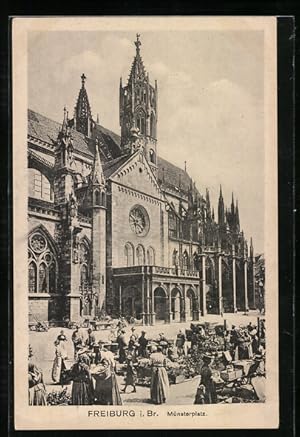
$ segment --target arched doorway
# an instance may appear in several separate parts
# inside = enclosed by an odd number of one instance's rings
[[[190,287],[187,291],[186,296],[186,303],[185,301],[186,307],[186,314],[187,320],[193,320],[194,318],[194,312],[196,311],[196,307],[197,307],[195,291],[191,288]]]
[[[243,264],[239,261],[237,259],[236,264],[236,294],[237,292],[236,298],[237,310],[242,312],[245,308],[245,286],[244,277]]]
[[[171,305],[172,317],[173,321],[178,322],[180,322],[181,318],[181,315],[183,311],[183,304],[181,291],[176,287],[172,289],[171,296]]]
[[[154,311],[156,314],[156,321],[165,321],[167,308],[167,296],[165,290],[161,287],[159,287],[154,290]]]
[[[232,265],[231,261],[226,259],[222,259],[222,285],[223,307],[223,312],[230,312],[230,313],[234,311],[233,304],[233,297],[232,276]]]
[[[125,288],[122,294],[122,315],[128,318],[133,317],[139,319],[141,318],[142,311],[143,313],[141,296],[139,290],[135,287],[130,286],[126,288]]]
[[[206,260],[206,299],[207,313],[213,314],[217,314],[218,312],[218,293],[216,281],[215,267],[215,263],[213,259],[211,257],[207,257]]]

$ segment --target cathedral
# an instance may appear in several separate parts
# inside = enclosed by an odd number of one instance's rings
[[[143,64],[140,38],[138,34],[135,43],[135,53],[127,83],[119,83],[119,111],[120,135],[109,131],[93,118],[86,86],[87,78],[82,73],[81,84],[74,112],[71,117],[65,108],[61,124],[28,109],[28,268],[29,320],[39,320],[58,324],[67,319],[74,322],[103,315],[133,317],[145,325],[196,320],[207,314],[223,314],[227,312],[247,311],[256,308],[254,270],[255,261],[252,238],[249,246],[241,229],[238,202],[232,197],[229,208],[225,204],[221,186],[216,213],[211,205],[209,191],[201,193],[187,172],[159,156],[158,125],[158,82],[152,82]]]

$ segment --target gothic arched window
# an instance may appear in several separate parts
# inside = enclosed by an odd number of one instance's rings
[[[53,202],[53,189],[50,182],[48,178],[38,170],[34,168],[29,168],[29,197],[31,197],[44,200],[49,202]]]
[[[88,285],[88,268],[86,264],[82,264],[80,270],[80,283],[82,290],[85,290]]]
[[[28,267],[28,289],[29,293],[55,293],[57,289],[57,273],[58,271],[56,255],[51,244],[43,233],[38,231],[29,236],[28,251],[29,262]]]
[[[128,242],[127,242],[124,249],[125,259],[125,263],[126,267],[129,267],[134,265],[134,248],[132,244]]]
[[[155,265],[155,252],[153,248],[153,247],[150,246],[147,251],[147,259],[148,265]]]
[[[140,108],[136,116],[136,123],[139,130],[142,135],[146,134],[146,117],[144,111],[141,109]]]
[[[150,136],[153,138],[155,138],[156,134],[155,117],[152,111],[150,119]]]
[[[189,257],[187,251],[185,250],[183,254],[182,261],[183,265],[183,269],[186,270],[188,270],[189,266]]]
[[[150,149],[149,154],[150,162],[155,163],[155,151],[152,149]]]
[[[101,203],[100,198],[100,193],[97,189],[95,192],[95,204],[96,206],[100,206],[101,205],[100,201]]]
[[[140,244],[139,244],[136,249],[137,263],[140,266],[145,264],[145,251],[144,247]]]
[[[29,293],[35,293],[37,290],[37,277],[36,266],[35,262],[31,261],[28,268],[28,283]]]

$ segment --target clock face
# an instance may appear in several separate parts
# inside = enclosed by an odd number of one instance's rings
[[[149,231],[150,223],[148,214],[144,207],[137,205],[130,210],[129,217],[129,222],[131,229],[135,234],[139,236],[143,236],[147,235],[148,231]]]

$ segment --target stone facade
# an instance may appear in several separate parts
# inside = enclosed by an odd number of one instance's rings
[[[240,226],[238,203],[232,198],[230,207],[226,208],[221,187],[216,217],[211,204],[208,190],[202,196],[186,171],[177,167],[158,156],[157,124],[158,120],[157,106],[158,92],[157,83],[153,86],[143,64],[139,36],[135,42],[136,52],[128,81],[125,85],[120,82],[120,115],[121,137],[105,128],[93,120],[87,92],[85,74],[81,76],[81,87],[72,119],[65,108],[62,125],[32,111],[28,110],[28,160],[29,182],[28,217],[28,271],[29,311],[31,320],[47,320],[59,323],[65,319],[76,321],[101,315],[104,311],[114,316],[121,314],[139,319],[145,324],[153,324],[159,321],[172,322],[198,319],[207,313],[246,311],[256,306],[254,290],[254,253],[252,239],[249,247]]]

